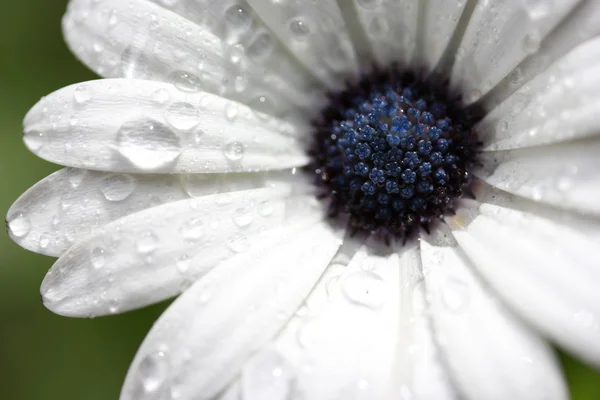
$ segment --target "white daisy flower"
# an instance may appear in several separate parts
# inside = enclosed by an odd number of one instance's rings
[[[127,311],[180,295],[149,332],[133,361],[121,392],[121,399],[311,399],[439,399],[500,400],[565,399],[569,396],[548,339],[591,365],[600,366],[600,271],[597,250],[600,238],[599,112],[600,108],[600,0],[461,1],[429,0],[71,0],[64,22],[65,38],[75,54],[105,79],[68,86],[42,99],[25,117],[25,144],[42,158],[68,167],[37,183],[14,204],[7,217],[10,236],[23,248],[59,258],[40,287],[44,304],[59,315],[91,317]]]

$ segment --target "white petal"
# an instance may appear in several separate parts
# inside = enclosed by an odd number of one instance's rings
[[[320,210],[313,197],[299,196],[288,198],[289,190],[283,186],[275,189],[258,189],[220,194],[170,203],[132,214],[107,225],[71,248],[59,259],[46,276],[41,289],[45,305],[56,313],[72,316],[92,316],[125,311],[147,305],[176,295],[220,262],[263,242],[271,243],[280,231],[300,221],[312,222],[322,218]]]
[[[105,225],[127,215],[155,206],[192,197],[198,197],[219,193],[267,186],[274,174],[245,173],[239,174],[136,175],[126,174],[113,174],[66,168],[47,177],[32,187],[15,202],[7,214],[9,233],[12,239],[26,249],[50,256],[59,256],[76,242],[96,232]],[[281,172],[276,179],[280,180],[285,177]]]
[[[212,399],[239,373],[244,362],[275,335],[298,308],[327,265],[341,241],[333,232],[328,223],[318,223],[307,229],[287,231],[280,241],[257,247],[224,263],[196,283],[178,299],[173,304],[157,322],[140,348],[129,370],[121,395],[121,399],[151,399],[171,396],[184,399]]]
[[[457,223],[449,222],[456,230],[452,233],[485,278],[521,316],[560,345],[577,356],[596,366],[600,365],[600,293],[597,286],[600,276],[600,267],[597,251],[600,241],[600,228],[597,220],[569,215],[563,216],[554,211],[530,205],[523,212],[520,205],[526,201],[509,197],[504,206],[471,202],[465,210],[470,216],[458,215],[462,220]],[[535,211],[543,214],[536,217]]]
[[[67,166],[115,172],[156,172],[179,173],[251,171],[292,167],[304,165],[308,160],[299,141],[293,136],[301,136],[303,128],[255,113],[248,107],[212,94],[198,92],[186,94],[167,83],[128,79],[106,79],[68,86],[53,93],[36,104],[25,118],[25,142],[30,149],[44,159]]]
[[[485,145],[485,150],[504,150],[570,140],[596,135],[600,132],[597,116],[600,109],[600,76],[597,71],[600,66],[600,38],[596,38],[581,45],[550,67],[543,73],[522,87],[486,116],[477,126],[477,131]]]
[[[338,5],[335,0],[322,0],[310,2],[303,0],[290,0],[274,2],[270,0],[246,0],[260,17],[298,59],[302,63],[328,88],[333,89],[343,87],[344,79],[358,75],[358,66],[355,53],[347,30]]]
[[[235,65],[241,69],[251,69],[258,77],[258,70],[268,80],[277,80],[280,85],[288,85],[287,93],[293,93],[295,103],[299,101],[304,106],[315,106],[315,101],[319,100],[320,96],[310,95],[312,88],[316,83],[306,69],[302,67],[298,60],[293,58],[287,50],[264,24],[245,0],[223,0],[204,2],[200,2],[196,0],[179,0],[175,2],[166,2],[162,0],[148,0],[175,12],[222,39],[228,55],[237,57]],[[233,84],[239,87],[248,83],[240,80],[244,76],[238,76]]]
[[[359,20],[371,44],[373,52],[377,61],[385,66],[397,61],[405,67],[414,61],[417,44],[417,39],[419,24],[419,2],[413,1],[369,0],[353,0]]]
[[[401,296],[400,302],[401,306],[400,317],[401,326],[400,339],[400,347],[404,353],[400,359],[399,372],[399,379],[402,383],[401,394],[401,399],[423,400],[455,400],[459,398],[440,357],[439,350],[435,344],[427,311],[419,247],[411,244],[406,247],[398,250],[400,252]]]
[[[593,0],[585,0],[580,2],[576,8],[541,42],[539,51],[528,57],[502,82],[492,90],[484,100],[486,106],[490,107],[498,104],[523,85],[540,73],[546,70],[553,62],[562,57],[570,51],[586,41],[600,35],[600,2]]]
[[[489,294],[470,269],[468,261],[451,240],[451,234],[439,228],[437,237],[424,238],[421,242],[423,270],[435,336],[455,382],[466,400],[533,400],[566,399],[567,395],[558,365],[549,346],[515,317],[501,304]]]
[[[421,48],[417,48],[418,57],[422,58],[427,68],[431,70],[437,66],[448,46],[467,3],[466,1],[429,0],[423,11],[425,13],[424,20],[424,26],[418,33],[423,36]]]
[[[600,139],[590,139],[561,144],[531,148],[486,153],[480,158],[485,168],[474,173],[490,184],[506,191],[538,201],[546,202],[560,208],[569,209],[584,213],[600,216],[600,171],[598,159],[600,152]]]
[[[291,110],[294,104],[299,105],[306,101],[303,96],[308,88],[300,86],[295,89],[283,76],[271,74],[265,79],[264,68],[254,68],[254,63],[244,57],[243,51],[234,46],[230,48],[223,39],[191,21],[146,0],[71,0],[63,22],[64,35],[72,51],[98,74],[105,77],[147,79],[172,82],[186,92],[193,92],[201,89],[242,102],[260,106],[259,98],[265,96],[271,108],[267,111],[277,114]]]
[[[458,50],[456,60],[451,76],[452,87],[462,90],[466,95],[463,100],[467,103],[475,102],[502,80],[506,76],[528,55],[537,52],[542,40],[581,0],[565,0],[552,3],[539,1],[531,2],[524,2],[520,0],[500,1],[482,1],[477,4]]]
[[[288,325],[275,342],[275,348],[289,363],[295,375],[296,397],[314,400],[398,399],[400,384],[398,379],[397,364],[405,349],[398,349],[398,339],[400,327],[400,287],[398,255],[388,248],[381,251],[369,246],[360,248],[347,267],[336,263],[331,264],[307,300],[304,308]]]

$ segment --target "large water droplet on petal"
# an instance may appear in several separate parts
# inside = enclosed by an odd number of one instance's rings
[[[185,174],[180,176],[180,180],[183,190],[191,197],[200,197],[215,194],[219,192],[219,185],[217,176],[213,174]]]
[[[203,220],[199,217],[193,218],[185,222],[180,231],[185,240],[191,242],[196,242],[200,240],[204,234],[204,225]]]
[[[24,142],[29,149],[33,151],[39,150],[46,142],[46,136],[44,133],[37,131],[33,130],[31,131],[25,131],[23,138]]]
[[[230,161],[239,161],[243,158],[244,152],[244,145],[240,142],[234,141],[227,144],[224,149],[224,154],[226,158]]]
[[[151,232],[143,233],[136,243],[136,247],[139,253],[144,254],[148,254],[153,252],[156,250],[158,243],[158,239],[155,234]]]
[[[155,120],[145,118],[124,123],[118,131],[116,140],[117,144],[116,150],[135,166],[141,169],[150,170],[163,167],[175,161],[180,155],[182,151],[180,139],[169,127]]]
[[[153,392],[160,388],[165,381],[168,370],[166,355],[164,351],[160,351],[146,355],[141,361],[138,367],[138,375],[144,389],[148,392]]]
[[[200,121],[198,109],[188,103],[182,102],[178,102],[169,106],[165,114],[166,121],[174,128],[178,130],[187,131],[195,127]]]
[[[197,92],[201,90],[201,83],[200,78],[190,73],[183,71],[176,71],[170,75],[170,82],[174,84],[176,88],[182,91],[187,92]]]
[[[244,33],[246,31],[251,27],[252,21],[251,15],[249,11],[243,7],[239,5],[233,5],[226,10],[224,16],[224,21],[229,30],[238,34]]]
[[[8,221],[8,228],[11,234],[19,238],[26,236],[30,232],[31,228],[31,222],[29,218],[24,213],[20,212],[11,217]]]
[[[131,175],[121,174],[111,175],[103,179],[101,183],[100,189],[105,198],[110,201],[116,202],[126,200],[133,192],[136,185],[136,180]]]
[[[100,247],[95,247],[91,252],[91,256],[90,254],[92,266],[95,268],[100,268],[104,266],[106,262],[106,252],[104,248]]]

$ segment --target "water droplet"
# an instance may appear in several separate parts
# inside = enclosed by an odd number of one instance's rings
[[[157,247],[158,243],[158,239],[154,233],[150,232],[146,232],[139,238],[136,244],[137,251],[142,254],[149,254],[155,251]]]
[[[290,364],[278,353],[274,350],[267,349],[261,352],[251,358],[245,365],[242,371],[241,382],[242,399],[247,400],[263,399],[276,400],[286,400],[290,398],[294,381],[294,371]]]
[[[152,99],[158,104],[163,104],[167,103],[170,99],[170,94],[168,90],[163,88],[157,90],[152,93]]]
[[[370,36],[377,38],[383,38],[388,34],[389,30],[389,24],[386,18],[385,18],[379,16],[372,19],[368,26],[367,30]]]
[[[174,128],[178,130],[187,131],[197,126],[200,121],[198,109],[188,103],[182,102],[178,102],[169,106],[165,114],[166,121]]]
[[[531,54],[535,53],[539,50],[541,43],[541,39],[539,35],[535,32],[531,32],[526,35],[523,39],[523,44],[522,42],[523,49],[527,54]]]
[[[180,176],[180,180],[183,190],[191,197],[200,197],[215,194],[219,192],[219,186],[217,176],[210,174],[185,174]]]
[[[256,62],[260,62],[265,60],[273,53],[275,46],[275,42],[273,38],[270,34],[266,32],[262,32],[249,44],[246,53],[248,57],[252,60]]]
[[[178,136],[168,127],[161,123],[151,119],[144,118],[137,120],[127,122],[122,125],[117,134],[117,150],[134,165],[142,169],[156,169],[167,165],[175,161],[180,155],[182,151],[180,140]]]
[[[243,158],[244,152],[244,146],[241,142],[233,141],[226,145],[224,149],[224,154],[226,158],[230,161],[239,161]]]
[[[233,220],[236,225],[241,228],[246,228],[252,223],[253,219],[253,213],[251,207],[240,207],[234,211]]]
[[[261,202],[258,207],[258,212],[260,216],[266,217],[270,216],[273,214],[274,210],[273,206],[270,201],[266,200],[262,202]]]
[[[114,299],[109,300],[108,304],[109,306],[109,312],[112,314],[116,314],[119,310],[120,303],[118,299],[116,298],[112,298]]]
[[[289,28],[290,32],[295,40],[301,41],[306,39],[311,33],[310,28],[306,21],[301,18],[297,17],[290,20],[289,24]]]
[[[248,240],[246,236],[240,233],[236,233],[230,237],[227,241],[227,247],[235,253],[241,253],[249,249],[249,244]]]
[[[238,5],[233,5],[226,10],[224,14],[224,21],[229,30],[239,34],[246,32],[251,26],[252,22],[252,18],[250,12],[242,6]]]
[[[372,309],[380,309],[383,305],[383,296],[384,292],[383,281],[377,274],[367,271],[361,271],[359,272],[354,272],[346,276],[342,282],[342,290],[346,297],[352,302],[359,305],[365,306]]]
[[[201,90],[201,83],[200,79],[196,76],[188,72],[182,71],[176,71],[170,75],[169,80],[178,89],[185,92],[197,92]]]
[[[40,236],[39,242],[40,246],[42,249],[46,249],[49,246],[50,242],[50,235],[47,231]]]
[[[121,174],[114,175],[111,175],[103,179],[100,185],[100,189],[105,198],[110,201],[117,202],[125,200],[132,194],[136,186],[136,180],[131,175]]]
[[[77,104],[83,104],[91,100],[93,96],[93,93],[90,87],[86,84],[81,84],[75,89],[74,94],[74,99]]]
[[[91,262],[93,267],[96,268],[100,268],[104,266],[106,262],[106,252],[104,248],[100,247],[95,247],[91,252]]]
[[[248,79],[244,76],[240,75],[236,77],[234,81],[234,89],[239,93],[240,93],[247,89],[248,85]]]
[[[84,178],[86,173],[86,171],[81,169],[73,168],[69,168],[68,171],[68,180],[72,188],[76,188],[80,185]]]
[[[189,220],[185,222],[180,231],[185,240],[189,242],[196,242],[200,240],[204,234],[204,223],[201,217],[197,217]]]
[[[536,20],[541,19],[547,16],[552,7],[551,0],[525,0],[524,5],[525,9],[532,20]]]
[[[25,144],[30,150],[35,152],[41,148],[46,142],[46,137],[44,133],[37,131],[33,130],[31,131],[25,131],[23,139]]]
[[[442,299],[443,303],[448,310],[454,312],[462,312],[468,307],[470,300],[470,289],[468,284],[462,280],[454,277],[447,277],[442,290]]]
[[[24,213],[20,212],[15,214],[13,218],[9,218],[8,224],[8,228],[11,234],[19,238],[26,236],[30,232],[31,228],[31,221]]]
[[[239,64],[243,59],[245,54],[244,47],[240,44],[236,44],[231,46],[227,49],[227,57],[232,64]]]
[[[189,255],[185,254],[177,258],[176,265],[176,266],[179,272],[183,274],[185,274],[189,269],[190,264],[190,260]]]
[[[160,388],[165,380],[168,370],[166,355],[162,350],[157,352],[148,354],[141,360],[138,366],[138,375],[144,389],[148,392],[153,392]]]
[[[231,121],[235,120],[239,111],[239,109],[237,105],[233,103],[228,103],[225,107],[225,115],[228,120]]]

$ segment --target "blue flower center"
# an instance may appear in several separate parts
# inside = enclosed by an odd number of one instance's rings
[[[467,190],[470,183],[468,170],[475,164],[479,146],[473,127],[477,114],[474,110],[466,110],[461,107],[458,97],[450,94],[446,82],[421,80],[416,74],[390,70],[372,72],[362,77],[358,83],[348,85],[345,90],[330,95],[330,101],[315,124],[315,131],[310,153],[312,160],[308,170],[315,175],[316,184],[321,190],[321,197],[329,200],[329,212],[332,218],[342,213],[349,214],[350,225],[354,230],[379,233],[386,237],[392,236],[406,238],[421,228],[428,229],[432,222],[453,211],[453,202]]]

